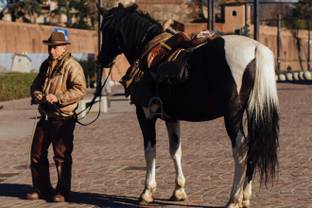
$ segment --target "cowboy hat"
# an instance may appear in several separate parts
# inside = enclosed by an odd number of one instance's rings
[[[64,33],[60,32],[52,32],[51,35],[48,40],[43,40],[43,43],[47,45],[68,45],[71,43],[69,42],[65,39]]]

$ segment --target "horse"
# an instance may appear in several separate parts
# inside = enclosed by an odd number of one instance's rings
[[[188,60],[189,70],[189,77],[184,83],[165,87],[159,87],[157,95],[162,102],[163,110],[169,117],[164,119],[168,133],[170,148],[170,154],[173,160],[176,173],[174,190],[170,199],[180,201],[187,199],[187,195],[185,191],[185,178],[182,168],[182,155],[180,125],[181,120],[194,122],[207,121],[222,117],[224,118],[225,128],[231,141],[235,170],[229,200],[225,207],[250,207],[250,202],[252,191],[252,182],[254,174],[259,173],[261,184],[273,183],[275,176],[278,171],[278,164],[279,106],[276,85],[274,65],[274,56],[271,50],[262,44],[247,37],[235,35],[224,35],[201,46],[192,51]],[[107,10],[100,8],[100,12],[103,18],[101,27],[103,43],[100,50],[99,59],[101,66],[106,67],[110,65],[118,54],[123,53],[131,65],[141,61],[143,56],[147,54],[145,49],[150,41],[165,33],[162,25],[147,14],[139,10],[135,4],[127,7],[120,4],[118,6]],[[157,184],[155,179],[156,137],[155,123],[159,116],[150,117],[145,106],[135,104],[137,117],[144,140],[144,149],[146,164],[145,186],[140,198],[140,203],[147,204],[153,202]],[[156,87],[157,83],[150,79],[146,79],[150,84]],[[150,74],[149,70],[143,70],[144,75]]]

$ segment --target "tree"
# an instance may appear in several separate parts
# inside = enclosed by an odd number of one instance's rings
[[[73,8],[75,12],[74,11],[73,16],[79,21],[75,23],[72,26],[77,28],[88,29],[94,28],[97,22],[98,12],[96,6],[96,0],[73,0],[71,1],[70,1]]]
[[[41,5],[42,1],[38,0],[35,1],[31,0],[25,0],[21,1],[17,0],[8,0],[7,3],[8,3],[7,8],[7,14],[8,12],[11,16],[11,20],[14,22],[18,20],[18,19],[22,19],[23,22],[35,22],[37,16],[41,14]]]
[[[66,25],[67,27],[71,27],[83,29],[93,29],[95,26],[97,22],[97,16],[98,14],[96,6],[96,0],[56,0],[57,4],[57,8],[55,10],[51,11],[51,16],[54,17],[65,15],[67,20]]]
[[[50,12],[50,16],[56,18],[54,17],[59,17],[63,15],[65,15],[67,20],[66,25],[66,26],[70,26],[71,24],[72,15],[71,14],[71,1],[63,0],[56,0],[57,6],[55,9]]]
[[[292,17],[298,20],[293,20],[295,21],[294,26],[302,27],[307,28],[309,23],[312,21],[312,1],[310,0],[300,0],[299,3],[296,4],[296,6],[293,11]]]

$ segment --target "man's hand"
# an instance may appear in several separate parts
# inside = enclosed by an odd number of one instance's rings
[[[53,94],[48,94],[45,98],[45,100],[49,103],[54,104],[52,103],[57,103],[58,101],[57,97]]]
[[[38,91],[34,91],[33,96],[33,103],[36,104],[40,103],[43,99],[43,95],[42,92]]]

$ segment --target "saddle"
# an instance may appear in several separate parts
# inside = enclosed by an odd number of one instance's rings
[[[193,50],[207,43],[207,41],[215,39],[218,35],[214,32],[208,31],[210,32],[205,31],[191,37],[189,37],[186,33],[180,32],[170,36],[162,34],[164,38],[157,40],[156,45],[152,39],[152,46],[143,53],[144,55],[131,66],[129,68],[126,73],[122,78],[120,82],[124,87],[126,96],[131,95],[131,102],[146,107],[150,97],[154,95],[152,83],[176,85],[187,81],[189,76],[189,69],[188,60]],[[147,71],[150,73],[145,73]]]
[[[177,59],[178,58],[177,54],[180,54],[181,50],[189,49],[198,47],[205,43],[209,40],[212,40],[218,37],[215,31],[203,31],[192,37],[189,37],[186,33],[182,32],[178,32],[168,39],[164,41],[162,41],[148,53],[147,60],[147,67],[150,69],[158,64],[162,61],[164,61],[166,57],[168,61],[173,61]]]

